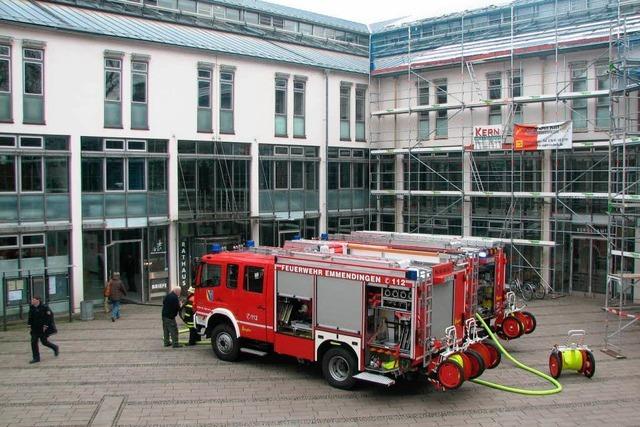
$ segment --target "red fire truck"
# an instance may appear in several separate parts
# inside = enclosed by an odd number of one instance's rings
[[[537,324],[534,316],[516,305],[515,294],[505,291],[505,280],[506,258],[501,244],[491,239],[483,238],[460,238],[449,236],[442,236],[385,232],[372,232],[366,231],[347,234],[334,234],[327,237],[329,241],[344,244],[339,250],[344,253],[357,254],[371,254],[393,259],[409,257],[420,261],[436,263],[446,260],[453,262],[465,272],[460,274],[465,282],[464,319],[470,319],[478,312],[488,323],[493,318],[493,328],[502,339],[510,340],[533,332]],[[317,241],[295,240],[287,243],[289,247],[307,244],[317,246]],[[433,300],[439,299],[437,294]],[[447,298],[443,295],[439,298]]]
[[[270,351],[308,361],[321,362],[324,377],[332,386],[347,389],[352,387],[358,379],[388,385],[392,385],[397,377],[417,373],[425,375],[441,389],[453,389],[499,363],[499,353],[474,333],[461,340],[456,330],[454,310],[440,311],[434,309],[432,297],[435,289],[453,281],[455,266],[451,261],[435,264],[333,253],[325,246],[316,251],[298,251],[274,248],[255,248],[238,251],[211,253],[202,257],[196,273],[194,308],[196,325],[202,333],[211,339],[213,350],[219,359],[235,361],[241,352],[263,355]]]

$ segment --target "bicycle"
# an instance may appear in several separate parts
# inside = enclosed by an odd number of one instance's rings
[[[533,296],[537,299],[544,299],[546,295],[547,291],[546,292],[546,287],[543,283],[539,282],[529,282],[524,285],[527,286],[527,285],[531,287],[533,291]]]
[[[509,284],[509,289],[515,293],[515,294],[519,294],[521,298],[525,301],[529,301],[533,298],[534,294],[534,290],[533,286],[529,283],[524,284],[517,278]]]

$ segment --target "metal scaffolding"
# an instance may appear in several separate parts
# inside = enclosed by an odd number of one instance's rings
[[[603,352],[617,358],[624,358],[622,346],[623,331],[640,320],[640,305],[634,304],[634,291],[640,290],[640,270],[638,266],[640,255],[640,193],[638,189],[640,182],[640,164],[636,149],[640,143],[638,123],[638,92],[640,88],[640,54],[632,51],[633,43],[626,30],[625,22],[623,20],[612,33],[610,40],[610,112],[611,118],[609,152],[609,218],[608,229],[609,247],[607,285],[605,303],[605,335]]]
[[[389,75],[373,73],[371,88],[371,140],[379,149],[372,150],[372,194],[375,199],[377,230],[499,238],[508,244],[509,276],[540,282],[550,292],[561,294],[580,290],[588,294],[605,292],[609,190],[610,126],[609,104],[615,102],[609,83],[610,50],[605,43],[588,48],[593,54],[585,61],[575,61],[569,48],[560,41],[570,23],[569,16],[560,14],[560,0],[544,2],[553,6],[553,28],[547,28],[544,37],[554,43],[545,54],[550,59],[547,67],[535,73],[525,67],[526,56],[516,48],[526,41],[515,11],[527,2],[520,1],[510,4],[510,16],[502,15],[503,26],[511,26],[500,42],[509,48],[499,59],[500,71],[479,79],[478,70],[487,65],[487,57],[477,54],[479,41],[465,41],[465,24],[472,20],[463,13],[459,17],[457,40],[450,35],[433,56],[441,55],[455,43],[458,73],[455,79],[443,82],[436,74],[452,77],[454,63],[450,61],[448,71],[443,73],[441,64],[425,65],[425,55],[417,54],[425,43],[416,38],[418,22],[402,25],[406,70]],[[503,148],[513,145],[513,124],[523,122],[528,108],[538,108],[544,121],[571,121],[578,132],[588,129],[589,139],[579,134],[571,150],[521,151]],[[594,16],[608,14],[606,20],[594,24],[616,33],[630,20],[638,31],[638,1],[595,2]],[[485,125],[489,122],[502,125],[503,144],[501,148],[481,150],[470,149],[473,125]],[[588,275],[587,286],[573,281],[582,274]],[[529,22],[530,38],[541,37]],[[637,106],[630,105],[629,112],[637,111]],[[587,112],[596,108],[595,117]]]

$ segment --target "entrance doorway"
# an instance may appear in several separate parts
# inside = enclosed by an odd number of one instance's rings
[[[583,292],[587,294],[598,293],[606,293],[606,288],[607,248],[605,239],[601,238],[596,238],[576,236],[571,237],[570,252],[572,257],[570,279],[570,292]]]
[[[142,240],[128,240],[126,241],[115,241],[105,246],[105,257],[107,261],[106,275],[105,279],[107,282],[114,272],[119,272],[129,299],[137,301],[144,301],[143,272]]]

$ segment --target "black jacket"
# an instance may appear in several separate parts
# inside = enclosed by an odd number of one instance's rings
[[[180,309],[180,302],[178,296],[173,292],[171,292],[165,296],[163,300],[162,317],[165,318],[172,319],[176,317]]]
[[[41,335],[45,335],[44,326],[51,327],[53,320],[53,316],[51,311],[47,305],[41,304],[36,307],[31,304],[28,319],[28,324],[31,328],[31,334],[39,336]]]

